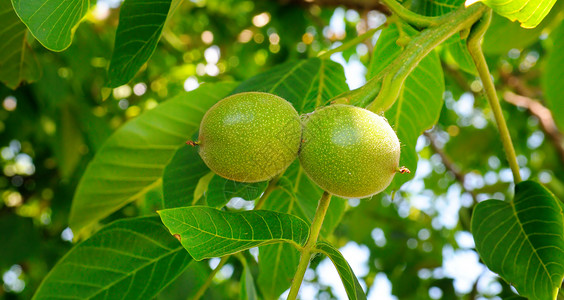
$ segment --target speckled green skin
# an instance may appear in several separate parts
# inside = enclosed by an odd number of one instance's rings
[[[382,191],[390,184],[399,165],[400,145],[396,134],[384,118],[364,109],[348,105],[330,105],[304,117],[303,142],[299,156],[301,164],[306,174],[323,189],[335,195],[346,198],[362,198],[371,196]]]
[[[296,158],[299,150],[301,138],[301,123],[298,114],[291,104],[282,98],[271,94],[255,92],[249,92],[232,95],[222,100],[207,111],[202,120],[199,133],[199,154],[210,169],[222,177],[236,181],[245,182],[256,182],[268,180],[286,169]]]

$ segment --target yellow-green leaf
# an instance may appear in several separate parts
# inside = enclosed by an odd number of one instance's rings
[[[539,24],[550,11],[552,7],[556,2],[556,0],[466,0],[465,6],[469,6],[477,2],[481,2],[490,7],[497,13],[513,21],[518,20],[523,28],[534,28]]]

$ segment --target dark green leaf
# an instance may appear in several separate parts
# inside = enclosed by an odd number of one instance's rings
[[[154,51],[159,40],[169,12],[171,7],[171,0],[125,0],[120,9],[119,23],[116,35],[114,49],[108,72],[109,79],[108,86],[115,87],[128,83],[135,75],[141,66],[150,58]]]
[[[297,246],[301,246],[306,242],[309,232],[309,228],[306,222],[292,215],[264,210],[236,212],[228,212],[204,206],[191,206],[193,207],[176,208],[159,211],[162,221],[173,235],[179,235],[182,244],[196,260],[222,256],[234,253],[254,247],[279,242],[288,242]]]
[[[89,7],[89,0],[48,1],[46,0],[12,0],[13,6],[17,14],[29,29],[35,38],[44,46],[48,49],[54,51],[61,51],[70,46],[74,33],[80,22],[87,12]]]
[[[400,165],[405,166],[412,171],[411,174],[400,174],[396,175],[389,189],[398,189],[404,183],[414,176],[417,165],[417,155],[415,148],[418,137],[426,130],[432,127],[438,120],[443,104],[443,95],[445,88],[443,72],[437,53],[433,52],[424,58],[407,78],[399,98],[395,103],[384,115],[396,132],[402,146],[400,160]],[[383,31],[375,47],[374,54],[368,72],[368,78],[373,77],[386,67],[403,50],[396,44],[399,34],[397,26],[393,24]],[[405,24],[402,28],[406,34],[412,35],[417,32]]]
[[[3,41],[0,44],[0,81],[10,88],[13,89],[17,88],[22,81],[31,82],[37,80],[41,74],[39,63],[35,55],[27,42],[27,28],[20,20],[14,11],[10,1],[0,1],[0,41]]]
[[[259,274],[257,280],[257,282],[265,299],[278,299],[281,294],[290,287],[294,275],[297,269],[300,257],[300,252],[294,247],[287,243],[277,243],[277,244],[262,246],[259,251]]]
[[[171,208],[187,206],[191,205],[194,200],[194,193],[199,180],[205,175],[211,172],[200,157],[196,147],[186,146],[178,149],[172,159],[167,165],[164,170],[163,177],[163,186],[164,208]]]
[[[311,58],[311,59],[294,62],[289,62],[273,68],[265,72],[251,78],[243,83],[235,89],[234,93],[249,91],[261,91],[275,94],[291,102],[298,113],[310,112],[316,107],[321,106],[326,104],[328,100],[337,95],[348,90],[342,66],[332,61],[322,60],[318,58]]]
[[[157,217],[143,217],[116,221],[105,227],[88,239],[72,248],[57,264],[45,278],[35,294],[34,299],[63,299],[67,298],[84,299],[100,298],[113,299],[152,299],[165,287],[184,271],[192,259],[173,237],[168,234],[166,229]]]
[[[322,253],[329,257],[335,266],[340,276],[348,296],[349,300],[366,299],[366,295],[363,290],[358,281],[352,269],[348,263],[339,251],[339,250],[330,244],[329,243],[320,241],[316,244],[315,248]]]
[[[215,174],[209,183],[206,195],[207,204],[212,207],[220,208],[227,204],[231,198],[238,197],[251,201],[251,200],[255,200],[263,193],[267,186],[267,182],[248,183],[232,181],[221,177]]]
[[[161,178],[164,168],[176,152],[196,131],[199,126],[200,121],[207,109],[227,94],[235,85],[234,83],[205,84],[193,92],[183,93],[172,99],[165,102],[156,108],[145,113],[121,127],[109,138],[90,164],[82,177],[73,200],[69,222],[74,231],[78,232],[85,227],[107,216],[161,183]]]
[[[257,300],[258,298],[256,288],[254,283],[254,279],[250,270],[249,267],[246,266],[241,277],[241,286],[240,299],[243,300]]]
[[[542,79],[543,84],[546,95],[546,100],[548,108],[552,111],[553,116],[555,116],[554,120],[560,129],[564,131],[564,118],[560,117],[564,115],[564,86],[561,81],[564,77],[564,55],[561,54],[564,52],[564,21],[551,33],[550,37],[554,44],[552,50],[547,59],[546,70],[543,74]]]
[[[2,236],[2,242],[8,246],[0,247],[0,269],[3,269],[15,264],[20,264],[34,254],[39,250],[37,246],[40,242],[40,238],[39,231],[35,229],[32,218],[26,218],[13,214],[0,216],[0,236]]]
[[[476,2],[481,2],[492,8],[493,11],[513,21],[518,20],[523,28],[534,28],[539,24],[550,11],[552,7],[556,2],[556,0],[480,0],[466,0],[466,5],[468,6]]]
[[[479,203],[474,210],[471,227],[478,253],[488,267],[514,286],[521,295],[533,299],[555,299],[558,289],[561,285],[564,277],[564,217],[563,208],[559,201],[548,190],[538,183],[531,181],[525,181],[516,185],[515,192],[515,198],[511,203],[497,200],[488,200]]]

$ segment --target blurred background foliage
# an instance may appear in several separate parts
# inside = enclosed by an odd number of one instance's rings
[[[124,123],[182,91],[195,90],[202,82],[241,81],[283,62],[314,56],[383,23],[389,10],[375,1],[357,0],[290,0],[268,1],[229,0],[184,0],[167,22],[155,53],[129,84],[113,89],[105,88],[106,72],[111,56],[121,2],[117,0],[94,0],[84,22],[78,27],[72,45],[63,52],[49,52],[27,33],[27,40],[39,65],[40,76],[35,82],[23,84],[14,90],[0,83],[0,168],[0,235],[4,244],[0,249],[1,299],[29,299],[50,268],[72,247],[73,234],[67,226],[71,200],[78,181],[87,164],[109,135]],[[444,46],[439,49],[446,77],[445,104],[438,124],[419,138],[417,149],[420,156],[416,177],[392,195],[382,195],[367,201],[350,200],[348,211],[331,239],[343,252],[372,299],[492,299],[512,294],[509,287],[479,263],[469,231],[469,221],[473,204],[485,199],[506,199],[512,195],[512,178],[479,81],[472,72],[453,62],[453,51]],[[546,59],[554,44],[551,32],[561,21],[562,1],[558,1],[548,18],[536,29],[526,30],[496,15],[483,46],[500,94],[506,101],[502,103],[511,132],[524,179],[533,178],[547,185],[560,199],[564,199],[564,154],[561,136],[542,106],[544,99],[540,78],[546,67]],[[308,271],[302,293],[306,299],[325,299],[344,296],[337,276],[332,283],[325,275],[330,265],[326,259],[314,259],[312,272]],[[331,58],[344,65],[349,85],[353,88],[362,85],[377,36]],[[232,299],[237,297],[242,265],[232,258],[216,278],[204,299]],[[217,261],[195,263],[158,298],[184,300],[203,277]],[[106,220],[152,213],[151,203],[161,196],[155,192],[117,212]],[[444,13],[428,6],[428,0],[407,0],[404,4],[421,13],[432,15]],[[441,1],[453,7],[464,1]],[[249,259],[255,270],[257,263]]]

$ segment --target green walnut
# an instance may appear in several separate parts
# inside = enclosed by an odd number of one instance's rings
[[[285,170],[297,157],[301,140],[301,122],[298,114],[291,104],[282,98],[271,94],[258,92],[246,92],[233,95],[223,99],[217,103],[207,111],[201,122],[199,134],[199,154],[209,168],[217,174],[228,179],[241,182],[256,182],[268,180]]]
[[[354,106],[337,104],[325,107],[305,116],[303,122],[303,139],[299,158],[304,171],[315,183],[328,192],[344,198],[364,198],[379,193],[389,186],[395,174],[399,171],[400,144],[396,134],[384,118],[367,110]]]

